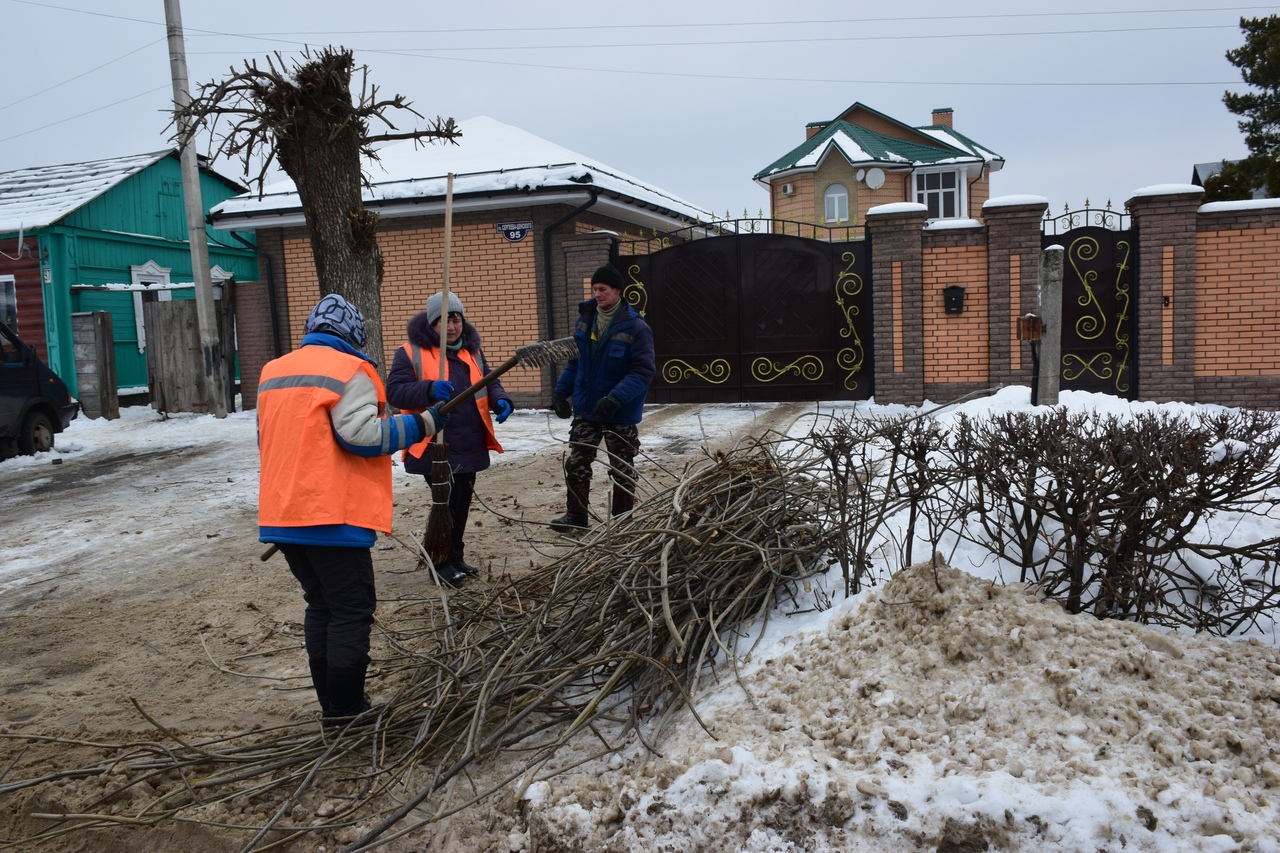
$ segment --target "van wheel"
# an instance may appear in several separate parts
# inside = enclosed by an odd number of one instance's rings
[[[45,413],[37,411],[32,411],[27,415],[17,438],[19,453],[25,455],[52,450],[54,446],[54,432],[52,423]]]

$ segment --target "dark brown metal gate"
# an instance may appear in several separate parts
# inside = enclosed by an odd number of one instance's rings
[[[1137,384],[1134,370],[1135,242],[1133,230],[1119,227],[1127,217],[1111,211],[1083,210],[1047,220],[1041,244],[1064,246],[1064,266],[1060,387],[1065,390],[1081,390],[1111,394],[1130,399],[1137,399]]]
[[[867,399],[872,394],[870,262],[868,241],[832,242],[775,234],[741,234],[693,240],[650,254],[619,257],[630,298],[654,329],[658,372],[648,397],[651,402],[735,402]]]

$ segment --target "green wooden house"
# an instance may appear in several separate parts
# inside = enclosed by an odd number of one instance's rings
[[[77,394],[71,315],[76,312],[105,311],[111,313],[119,394],[145,392],[147,387],[142,304],[146,301],[195,298],[179,154],[172,150],[79,163],[0,172],[0,313]],[[226,280],[251,281],[257,279],[257,257],[251,234],[207,229],[211,270],[217,296]],[[201,160],[200,187],[205,210],[244,192],[246,188],[212,170]]]

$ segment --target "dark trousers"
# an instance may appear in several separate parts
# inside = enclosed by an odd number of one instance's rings
[[[564,468],[567,482],[590,482],[592,475],[591,467],[597,456],[598,446],[603,438],[610,462],[609,476],[614,484],[634,493],[636,479],[635,458],[639,450],[639,436],[637,426],[628,424],[605,424],[576,416],[571,423],[569,439],[570,449]]]
[[[369,659],[370,632],[376,605],[376,594],[371,554],[368,548],[311,546],[280,544],[280,550],[302,588],[305,602],[304,635],[314,687],[325,715],[338,717],[359,713],[363,706],[363,686]]]

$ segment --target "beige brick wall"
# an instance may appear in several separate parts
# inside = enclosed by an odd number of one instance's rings
[[[926,248],[923,259],[924,321],[924,383],[986,382],[989,376],[988,353],[989,325],[987,274],[988,250],[985,246],[931,246]],[[965,287],[963,313],[945,314],[942,290],[952,284]]]
[[[843,157],[828,157],[818,172],[797,175],[784,181],[776,181],[771,187],[771,208],[773,218],[823,224],[825,212],[825,190],[831,183],[842,183],[850,193],[850,210],[854,224],[865,224],[868,209],[875,206],[914,200],[910,175],[906,173],[886,173],[884,184],[877,190],[870,190],[865,183],[856,181],[857,169],[853,168]],[[967,186],[967,217],[979,220],[983,219],[982,206],[990,197],[990,179],[989,172]],[[785,197],[781,192],[781,183],[791,182],[796,188],[795,194]]]
[[[823,161],[815,173],[813,184],[813,206],[811,212],[814,222],[826,225],[860,224],[865,222],[865,211],[859,211],[859,195],[867,191],[865,185],[859,184],[856,177],[857,171],[843,156],[834,153]],[[851,217],[847,222],[827,221],[825,217],[826,192],[834,184],[842,184],[848,195],[848,206]]]
[[[1197,376],[1256,376],[1280,374],[1280,273],[1280,226],[1267,228],[1200,231],[1196,237],[1195,372]]]
[[[513,355],[515,348],[544,338],[536,290],[535,233],[516,243],[508,242],[494,225],[501,219],[490,214],[472,214],[454,217],[450,251],[450,290],[464,302],[468,318],[480,331],[486,358],[494,365]],[[442,217],[385,220],[379,232],[379,244],[384,257],[382,300],[385,358],[387,365],[405,340],[407,322],[425,307],[427,298],[442,289],[444,244]],[[284,252],[290,299],[289,325],[295,341],[300,338],[306,318],[320,296],[308,237],[303,229],[294,229],[285,236]],[[502,377],[503,386],[510,392],[539,390],[540,373],[516,369]]]
[[[983,220],[982,206],[990,199],[990,173],[984,170],[982,177],[968,185],[968,209],[967,216],[974,219]]]
[[[814,178],[812,174],[803,174],[784,180],[775,181],[771,186],[771,204],[772,218],[791,221],[812,222],[815,201]],[[795,193],[790,196],[784,196],[781,191],[782,184],[790,182],[795,188]]]

